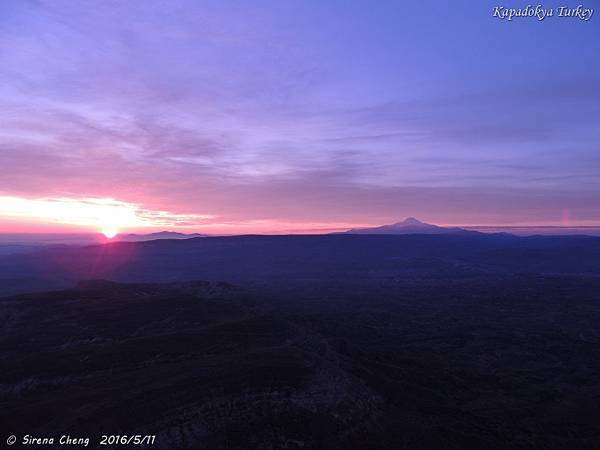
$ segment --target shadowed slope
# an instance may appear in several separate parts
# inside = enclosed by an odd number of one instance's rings
[[[600,274],[600,238],[580,236],[556,237],[519,237],[503,234],[459,234],[437,235],[312,235],[208,237],[180,240],[158,240],[146,242],[121,242],[85,247],[50,248],[34,253],[0,258],[0,295],[70,287],[81,279],[100,278],[126,282],[167,282],[199,279],[222,280],[245,284],[302,283],[326,283],[332,280],[405,280],[440,278],[455,279],[526,272],[552,274]]]

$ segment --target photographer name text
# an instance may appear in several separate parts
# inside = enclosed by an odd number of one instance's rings
[[[124,445],[129,446],[154,445],[156,437],[156,435],[101,435],[95,445],[90,437],[78,437],[64,434],[57,438],[53,436],[46,436],[42,437],[26,434],[21,439],[16,435],[13,434],[7,438],[6,443],[10,446],[16,444],[20,444],[24,446],[50,446],[54,447],[63,446],[67,446],[88,447],[92,442],[94,446],[115,446]]]

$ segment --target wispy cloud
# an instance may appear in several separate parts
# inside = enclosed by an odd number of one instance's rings
[[[470,223],[483,221],[471,218],[510,199],[512,209],[500,205],[503,216],[553,217],[567,197],[575,216],[600,218],[596,201],[578,202],[599,191],[600,83],[588,74],[599,68],[596,55],[600,48],[592,27],[571,28],[568,46],[552,26],[536,27],[540,43],[531,59],[524,30],[499,28],[481,34],[481,18],[490,14],[484,7],[466,2],[432,8],[430,20],[439,21],[433,34],[408,17],[421,11],[416,2],[399,6],[381,1],[375,8],[357,3],[324,6],[322,2],[261,2],[253,5],[187,1],[149,1],[141,3],[35,1],[2,3],[0,10],[5,19],[0,26],[0,195],[22,198],[112,198],[148,211],[170,211],[171,216],[216,214],[222,223],[261,221],[337,223],[352,221],[364,223],[430,212],[430,221],[450,221],[444,205],[453,204],[453,214]],[[501,58],[492,49],[511,48]],[[182,218],[179,224],[196,222]]]

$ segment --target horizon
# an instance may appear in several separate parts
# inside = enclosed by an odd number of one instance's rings
[[[0,136],[0,232],[90,231],[108,234],[162,230],[224,234],[289,232],[310,233],[374,226],[395,222],[397,217],[412,215],[443,226],[600,226],[599,127],[600,84],[594,73],[600,73],[600,32],[596,23],[572,19],[502,21],[492,15],[492,3],[461,1],[450,4],[381,2],[376,5],[358,1],[341,4],[260,2],[225,5],[218,2],[132,3],[7,2],[0,5],[4,20],[0,28],[0,89],[3,95]],[[412,19],[426,13],[427,23]]]
[[[43,238],[48,239],[59,238],[94,238],[103,242],[108,242],[128,236],[147,236],[167,233],[171,233],[186,236],[229,237],[247,235],[323,235],[344,233],[353,229],[367,229],[400,224],[410,220],[415,220],[422,225],[433,225],[444,228],[458,228],[471,231],[477,231],[485,234],[506,233],[524,237],[526,236],[545,235],[549,236],[572,235],[593,236],[600,235],[600,226],[590,225],[575,226],[553,225],[485,225],[463,224],[434,224],[422,221],[412,216],[390,224],[371,224],[358,227],[308,230],[273,230],[254,232],[227,233],[209,232],[199,233],[194,231],[161,229],[147,230],[125,230],[109,236],[101,231],[91,231],[85,228],[68,232],[64,231],[56,231],[42,232],[38,231],[26,232],[0,232],[0,244],[3,238]]]
[[[165,233],[173,233],[185,235],[230,236],[253,234],[275,235],[286,234],[292,235],[313,234],[328,234],[348,231],[354,229],[365,229],[400,224],[407,220],[414,219],[425,225],[433,225],[444,228],[461,228],[483,232],[500,232],[504,230],[524,231],[529,230],[569,230],[573,231],[582,230],[600,230],[600,225],[592,224],[587,225],[541,224],[516,223],[512,224],[461,224],[454,223],[446,224],[434,223],[411,216],[389,223],[350,224],[331,228],[289,228],[265,230],[261,229],[242,229],[238,232],[232,231],[228,232],[216,231],[209,229],[200,229],[183,227],[143,228],[119,229],[113,237],[128,235],[147,235]],[[22,228],[18,231],[4,231],[0,229],[0,236],[23,235],[41,235],[54,236],[77,235],[101,236],[105,234],[101,228],[86,226],[77,227],[71,226],[65,227],[60,224],[45,224],[41,226],[35,225],[32,229]]]

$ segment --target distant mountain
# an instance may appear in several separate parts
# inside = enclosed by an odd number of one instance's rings
[[[392,224],[369,228],[357,228],[346,231],[347,234],[444,234],[467,233],[476,233],[476,232],[454,227],[442,227],[420,221],[412,216],[403,221]]]
[[[190,234],[179,233],[177,232],[163,231],[161,232],[152,233],[146,234],[126,234],[118,236],[112,240],[115,240],[129,242],[136,242],[153,240],[162,239],[187,239],[201,237],[205,237],[206,235],[196,233]]]

